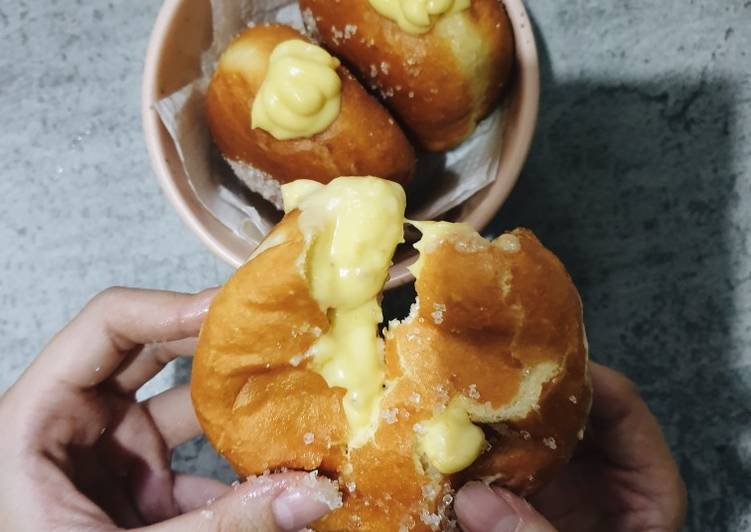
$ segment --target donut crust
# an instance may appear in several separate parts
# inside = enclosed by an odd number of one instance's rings
[[[316,531],[394,531],[403,526],[416,531],[451,529],[452,493],[467,481],[475,478],[498,483],[524,496],[540,489],[571,456],[584,429],[592,398],[587,366],[587,347],[579,295],[563,265],[528,230],[518,229],[503,237],[517,242],[513,250],[475,235],[453,235],[423,253],[425,259],[416,284],[418,298],[409,317],[400,322],[392,322],[384,332],[386,380],[379,421],[373,438],[361,447],[351,448],[342,402],[345,389],[329,386],[301,355],[328,329],[329,321],[309,292],[304,265],[308,245],[298,227],[299,211],[292,211],[269,236],[265,247],[236,273],[216,296],[203,326],[194,360],[191,393],[198,417],[208,439],[242,477],[285,468],[316,470],[339,481],[345,504],[311,526]],[[422,456],[417,443],[419,427],[454,396],[473,400],[473,421],[484,430],[488,447],[470,467],[454,475],[440,475]],[[547,368],[546,378],[535,384],[542,368]]]
[[[415,139],[419,147],[431,151],[445,150],[457,145],[475,129],[477,123],[493,109],[510,78],[515,55],[513,31],[504,7],[499,0],[472,0],[470,8],[450,17],[458,17],[464,23],[458,31],[475,35],[479,47],[466,53],[451,45],[453,28],[442,26],[441,20],[428,33],[417,35],[408,33],[373,9],[367,0],[298,0],[309,32],[351,67],[363,83],[381,96],[384,102]]]
[[[309,40],[291,27],[279,24],[270,24],[251,27],[238,36],[229,47],[246,46],[260,60],[244,65],[243,74],[226,67],[220,62],[208,88],[206,103],[207,119],[212,136],[221,153],[228,161],[260,170],[280,185],[302,178],[310,179],[325,183],[343,175],[376,175],[405,185],[413,176],[415,161],[414,150],[405,135],[386,109],[375,98],[371,97],[343,65],[336,69],[341,79],[341,111],[333,123],[323,131],[308,138],[288,140],[278,140],[262,129],[251,129],[250,109],[266,74],[270,54],[277,45],[289,39]],[[276,203],[280,204],[280,195],[271,194]]]

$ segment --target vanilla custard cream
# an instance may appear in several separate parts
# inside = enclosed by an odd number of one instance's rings
[[[282,186],[285,211],[300,210],[299,226],[309,244],[304,266],[313,297],[327,314],[331,324],[329,330],[311,347],[312,369],[322,375],[328,384],[346,389],[343,406],[351,431],[350,445],[358,448],[372,437],[378,425],[381,399],[384,393],[385,377],[382,339],[378,336],[377,327],[383,318],[379,300],[396,247],[402,241],[406,199],[403,189],[396,183],[372,177],[340,177],[325,186],[315,181],[301,180]],[[484,432],[471,422],[466,397],[456,396],[445,408],[423,424],[424,431],[418,435],[418,447],[438,471],[448,475],[466,468],[479,456],[485,443]],[[476,234],[469,225],[444,222],[410,222],[424,234],[416,249],[427,252],[452,234]],[[418,275],[421,263],[417,262],[412,271]]]
[[[251,127],[263,129],[279,140],[285,140],[310,137],[323,131],[331,125],[339,115],[341,104],[341,80],[336,70],[340,63],[337,59],[320,47],[302,40],[294,39],[279,43],[270,55],[267,74],[252,105],[251,116]]]
[[[369,0],[370,5],[381,15],[395,22],[406,32],[413,34],[421,34],[430,31],[438,19],[444,16],[460,12],[470,7],[471,0]]]
[[[329,330],[311,347],[312,368],[324,377],[328,384],[346,389],[343,405],[351,431],[351,445],[356,448],[367,442],[376,430],[384,382],[383,342],[376,330],[383,317],[378,297],[385,283],[396,247],[403,239],[403,228],[406,199],[403,189],[396,183],[372,177],[340,177],[325,186],[311,181],[299,181],[282,186],[286,211],[300,209],[299,225],[309,244],[305,268],[313,297],[328,315],[331,324]]]
[[[483,431],[471,421],[468,411],[462,404],[464,398],[457,397],[453,399],[443,411],[437,413],[428,421],[423,423],[424,431],[420,436],[420,443],[423,451],[431,464],[440,472],[444,474],[451,474],[463,470],[473,463],[482,451],[485,445],[485,437]]]

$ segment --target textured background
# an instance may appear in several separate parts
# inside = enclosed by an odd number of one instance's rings
[[[541,118],[534,147],[521,182],[490,231],[521,224],[533,228],[569,267],[584,297],[593,357],[623,371],[636,381],[663,424],[690,490],[689,531],[751,529],[751,112],[751,2],[733,0],[527,0],[538,29],[543,71]],[[98,290],[113,284],[191,291],[222,282],[231,271],[202,248],[164,201],[152,176],[143,142],[139,113],[139,83],[148,35],[159,6],[157,0],[90,2],[68,0],[3,2],[0,11],[0,391],[9,386],[44,343]],[[231,476],[201,440],[183,446],[175,463],[181,468]],[[144,393],[150,393],[187,378],[188,363],[171,365]]]

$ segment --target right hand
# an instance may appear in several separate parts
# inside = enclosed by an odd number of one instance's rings
[[[595,363],[591,363],[594,396],[589,428],[578,452],[552,483],[530,499],[531,504],[507,491],[475,482],[467,485],[457,494],[455,510],[465,532],[549,532],[557,530],[564,532],[671,532],[679,530],[685,518],[686,508],[686,489],[657,421],[631,382],[621,374]]]

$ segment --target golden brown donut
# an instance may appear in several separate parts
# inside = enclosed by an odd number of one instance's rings
[[[211,133],[219,149],[238,175],[253,189],[281,207],[280,185],[302,177],[325,183],[338,176],[374,174],[404,184],[412,177],[415,161],[414,150],[400,128],[384,107],[364,90],[343,65],[336,69],[341,81],[341,112],[328,128],[312,137],[280,141],[262,129],[251,129],[250,109],[267,72],[269,55],[279,43],[292,39],[308,40],[291,27],[277,24],[250,27],[232,42],[220,60],[208,89],[207,100],[207,117]],[[239,65],[226,59],[229,51],[242,52],[248,59]]]
[[[299,0],[308,31],[353,68],[364,83],[379,92],[385,103],[423,148],[433,151],[448,149],[460,143],[474,130],[477,122],[487,115],[496,103],[511,74],[514,56],[514,44],[512,27],[500,0],[472,0],[469,9],[441,17],[429,33],[412,34],[405,31],[395,22],[379,14],[367,0]]]
[[[538,490],[572,454],[582,436],[591,401],[586,342],[579,296],[563,265],[528,230],[518,229],[490,242],[463,226],[418,244],[422,251],[417,283],[417,300],[405,321],[390,323],[384,334],[383,358],[385,379],[375,431],[365,445],[353,446],[343,405],[346,389],[330,385],[314,368],[315,359],[301,356],[334,326],[312,294],[309,279],[311,241],[301,228],[301,210],[289,212],[247,264],[238,270],[217,295],[202,329],[194,361],[191,391],[196,412],[207,437],[242,477],[282,468],[316,470],[340,482],[345,505],[313,525],[314,531],[426,531],[452,528],[452,493],[470,478],[496,482],[524,495]],[[433,419],[449,411],[460,400],[484,435],[485,448],[469,467],[451,474],[440,474],[425,451],[422,438]]]

